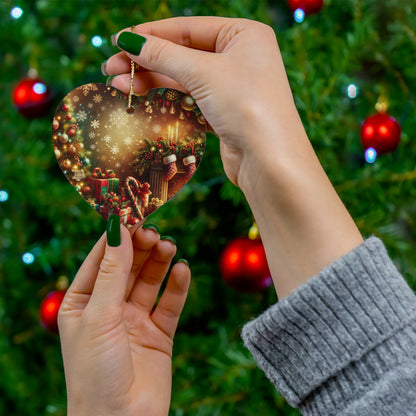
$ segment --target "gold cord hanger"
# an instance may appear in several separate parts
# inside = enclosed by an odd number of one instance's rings
[[[134,85],[134,79],[135,69],[139,67],[133,62],[135,61],[131,60],[131,64],[130,81],[130,89],[128,99],[128,106],[126,111],[130,114],[134,112],[135,110],[134,106],[132,106],[132,97],[134,93],[134,88],[133,83]],[[131,32],[134,32],[135,26],[131,26]]]

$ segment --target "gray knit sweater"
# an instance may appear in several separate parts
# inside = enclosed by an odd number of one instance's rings
[[[401,416],[416,415],[416,297],[390,259],[382,242],[372,236],[360,246],[323,270],[319,274],[244,327],[242,334],[245,344],[267,376],[293,407],[299,407],[304,415],[333,415],[348,416],[375,415]]]

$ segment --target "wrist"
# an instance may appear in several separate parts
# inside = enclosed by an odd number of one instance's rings
[[[245,195],[257,222],[278,296],[283,297],[318,273],[325,267],[359,245],[363,240],[351,217],[336,193],[317,157],[302,126],[294,125],[286,130],[286,136],[281,136],[282,129],[277,136],[271,135],[243,158],[238,178],[240,186]],[[251,141],[256,141],[254,135]]]

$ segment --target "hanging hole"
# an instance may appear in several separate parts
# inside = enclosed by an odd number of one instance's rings
[[[135,110],[135,107],[133,106],[129,106],[131,107],[128,107],[126,111],[127,111],[128,114],[132,114]]]

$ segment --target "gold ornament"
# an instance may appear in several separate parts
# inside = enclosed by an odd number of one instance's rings
[[[254,222],[252,226],[251,226],[249,231],[248,236],[251,240],[255,240],[255,239],[259,238],[259,233],[258,228],[256,222]]]
[[[60,290],[67,290],[69,286],[69,281],[67,277],[65,276],[60,276],[57,281],[56,286],[57,289]]]
[[[184,95],[181,101],[181,105],[184,110],[187,111],[192,111],[195,107],[195,103],[194,99],[190,96]]]
[[[175,108],[173,104],[173,102],[169,111],[169,114],[175,114]]]
[[[182,110],[179,116],[180,119],[183,120],[185,119],[185,115],[184,114]]]
[[[61,156],[62,155],[59,149],[56,149],[54,150],[56,158],[59,159]]]
[[[198,115],[197,120],[200,124],[204,125],[205,123],[205,119],[203,115],[202,114],[202,113]]]
[[[65,133],[61,135],[59,140],[60,140],[61,143],[67,143],[69,139],[69,136]]]
[[[170,101],[173,101],[179,97],[179,95],[177,91],[172,89],[167,89],[165,93],[165,98]]]
[[[77,150],[83,150],[84,148],[84,147],[83,143],[78,142],[75,146],[76,146]]]
[[[69,168],[71,167],[71,161],[68,159],[66,159],[63,163],[64,167]]]

